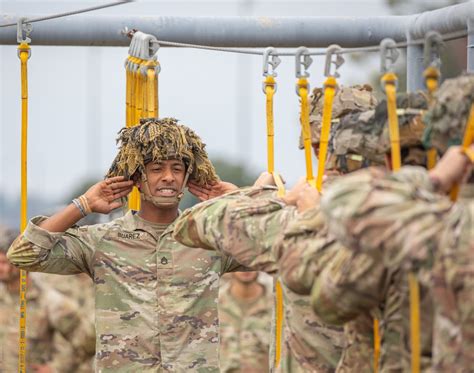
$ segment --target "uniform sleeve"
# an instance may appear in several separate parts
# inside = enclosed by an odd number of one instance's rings
[[[357,251],[361,250],[366,252],[381,251],[384,255],[383,260],[387,266],[398,266],[402,260],[409,254],[411,259],[424,260],[433,249],[437,242],[436,238],[442,229],[442,222],[440,217],[452,208],[452,204],[447,197],[435,194],[426,170],[416,167],[403,167],[398,173],[388,173],[374,168],[360,171],[341,178],[333,183],[322,198],[321,207],[328,220],[329,229],[345,246]]]
[[[47,217],[36,217],[31,220],[23,234],[17,238],[9,249],[7,256],[11,263],[16,266],[29,271],[42,272],[60,274],[77,274],[83,272],[88,273],[92,278],[92,258],[97,244],[100,238],[105,232],[101,232],[101,225],[92,226],[74,227],[69,229],[65,232],[57,233],[50,233],[37,225]]]
[[[384,289],[389,278],[383,263],[379,257],[361,252],[354,252],[344,248],[340,248],[326,267],[316,279],[312,291],[311,300],[314,311],[324,321],[330,324],[341,325],[356,318],[360,314],[368,312],[380,304],[383,299]]]
[[[278,261],[280,275],[286,286],[296,293],[303,295],[309,295],[315,278],[326,265],[328,261],[332,256],[332,247],[335,241],[328,233],[327,226],[318,206],[299,215],[292,221],[284,232],[280,237],[275,245],[275,255]]]
[[[95,331],[94,326],[91,322],[89,315],[81,315],[78,307],[75,302],[63,295],[51,289],[46,291],[46,297],[45,302],[48,308],[48,312],[50,327],[53,332],[58,333],[63,337],[67,345],[62,347],[58,353],[53,358],[52,365],[57,372],[71,372],[76,370],[79,365],[95,354]]]
[[[237,262],[249,269],[264,271],[268,273],[276,272],[277,266],[272,250],[272,246],[281,230],[295,214],[295,209],[287,207],[280,201],[274,198],[254,198],[247,196],[229,196],[205,203],[182,214],[176,224],[173,236],[178,241],[187,246],[215,250]],[[231,262],[225,265],[224,271],[233,271],[233,265]]]

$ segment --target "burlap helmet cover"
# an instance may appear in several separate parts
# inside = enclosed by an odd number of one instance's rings
[[[428,149],[433,147],[437,149],[440,154],[443,154],[450,145],[461,145],[471,106],[474,101],[474,74],[466,74],[455,78],[446,80],[439,88],[434,96],[435,100],[433,104],[424,116],[423,120],[426,124],[426,128],[423,137],[423,144]]]
[[[154,119],[142,119],[137,126],[121,129],[117,141],[119,145],[119,151],[108,172],[106,177],[123,176],[128,179],[137,176],[137,172],[145,176],[145,165],[150,162],[171,159],[178,159],[183,160],[190,175],[190,179],[201,185],[211,184],[219,179],[205,149],[205,145],[193,130],[184,125],[178,124],[176,119],[172,118]]]
[[[370,85],[366,85],[342,86],[338,86],[335,93],[332,112],[332,120],[338,119],[350,113],[366,111],[374,108],[377,104],[377,100]],[[322,118],[324,99],[324,88],[315,88],[310,97],[310,123],[312,143],[319,143],[322,124]],[[302,135],[300,135],[300,148],[303,148],[303,144]]]
[[[424,92],[419,91],[411,93],[401,93],[397,95],[397,106],[399,127],[400,143],[400,148],[422,147],[422,138],[425,127],[422,117],[428,106],[428,97]],[[387,106],[385,99],[377,105],[375,112],[373,126],[373,132],[381,134],[379,142],[379,153],[388,153],[391,148],[389,129]]]

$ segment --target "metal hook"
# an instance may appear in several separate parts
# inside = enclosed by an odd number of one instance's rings
[[[309,52],[307,48],[302,46],[297,49],[295,53],[295,72],[296,76],[298,79],[302,78],[306,78],[310,76],[309,72],[307,71],[310,65],[312,64],[313,60],[309,54]],[[302,70],[302,66],[303,68],[303,73]]]
[[[342,65],[345,61],[345,60],[341,54],[342,49],[339,45],[333,44],[328,47],[326,53],[325,67],[324,74],[327,77],[332,76],[336,78],[340,77],[340,75],[337,71]],[[335,72],[331,73],[331,64],[334,64],[334,71]],[[335,54],[335,60],[333,57]]]
[[[277,50],[275,48],[271,47],[267,47],[264,51],[263,56],[263,76],[267,77],[268,76],[276,77],[277,76],[276,69],[279,65],[281,62],[281,60],[278,56]],[[271,72],[269,72],[269,66],[271,66]],[[271,56],[271,61],[270,59]]]
[[[425,35],[424,50],[424,67],[426,68],[432,66],[439,69],[441,65],[441,60],[440,55],[445,45],[443,40],[441,34],[435,31],[430,31]]]
[[[26,17],[20,17],[17,21],[17,42],[20,43],[31,43],[31,39],[29,37],[32,31],[32,24],[27,22],[26,23],[27,19]]]
[[[393,67],[398,58],[400,54],[398,49],[394,40],[389,38],[387,38],[382,40],[380,44],[381,54],[381,73],[386,73],[393,70]],[[388,60],[390,63],[389,65],[387,64]]]

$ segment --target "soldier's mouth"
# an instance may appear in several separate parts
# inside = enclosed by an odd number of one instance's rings
[[[173,188],[165,187],[167,188],[158,188],[156,192],[159,196],[163,196],[167,197],[169,196],[173,196],[177,195],[177,190]]]

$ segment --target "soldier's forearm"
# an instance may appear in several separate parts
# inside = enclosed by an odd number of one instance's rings
[[[38,226],[49,232],[64,232],[78,222],[83,216],[81,211],[72,203],[62,210],[45,220],[39,223]]]

